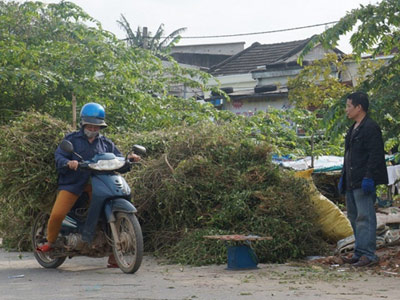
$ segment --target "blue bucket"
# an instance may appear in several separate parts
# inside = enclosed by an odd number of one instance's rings
[[[247,245],[241,245],[239,246],[228,246],[228,264],[227,269],[235,270],[246,269],[257,269],[258,259],[254,251]]]

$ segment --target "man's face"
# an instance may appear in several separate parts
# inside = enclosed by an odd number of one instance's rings
[[[355,120],[360,113],[361,113],[362,109],[361,105],[354,106],[351,99],[347,99],[346,106],[346,114],[349,119]]]
[[[93,132],[98,132],[100,130],[100,126],[88,124],[85,125],[85,129],[86,129]]]
[[[92,139],[99,135],[100,129],[102,127],[95,125],[88,124],[84,125],[84,132],[86,136],[90,139]]]

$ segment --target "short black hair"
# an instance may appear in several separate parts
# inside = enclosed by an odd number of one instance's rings
[[[355,106],[361,105],[361,106],[365,112],[368,112],[369,104],[368,95],[364,92],[356,92],[349,94],[347,97],[347,99],[351,100],[351,101],[354,107]]]

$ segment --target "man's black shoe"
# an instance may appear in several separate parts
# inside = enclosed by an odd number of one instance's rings
[[[358,262],[352,264],[351,266],[354,267],[367,267],[372,266],[378,263],[378,260],[371,260],[367,257],[365,256],[361,256]]]
[[[344,263],[349,264],[353,264],[358,262],[359,260],[360,259],[353,256],[351,257],[342,256],[341,259],[342,259]]]

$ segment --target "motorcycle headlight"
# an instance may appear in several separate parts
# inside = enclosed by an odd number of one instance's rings
[[[90,163],[88,164],[89,168],[100,171],[108,171],[117,170],[124,166],[125,162],[126,161],[122,160],[115,158],[116,159],[106,160],[99,160],[98,162],[94,163]]]

